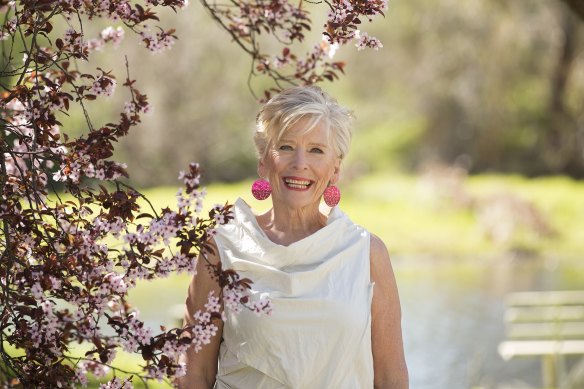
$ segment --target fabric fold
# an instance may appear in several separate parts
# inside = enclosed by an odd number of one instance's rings
[[[268,389],[281,388],[373,388],[373,365],[371,349],[371,299],[373,286],[370,281],[370,235],[366,230],[355,224],[337,207],[333,208],[326,225],[315,233],[288,246],[279,245],[271,241],[261,229],[253,212],[243,200],[238,199],[234,207],[234,220],[219,228],[215,239],[224,268],[232,268],[242,276],[252,280],[252,298],[268,297],[272,300],[273,312],[271,316],[259,316],[245,309],[237,315],[227,308],[217,376],[218,387]]]

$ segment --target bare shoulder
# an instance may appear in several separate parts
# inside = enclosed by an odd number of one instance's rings
[[[370,234],[370,263],[371,273],[373,280],[381,276],[386,275],[393,273],[389,254],[388,250],[385,244],[379,237],[374,234]]]
[[[371,258],[386,257],[389,259],[389,255],[388,250],[384,242],[376,235],[372,233],[370,235],[371,254]]]

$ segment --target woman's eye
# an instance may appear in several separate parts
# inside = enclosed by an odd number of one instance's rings
[[[311,151],[311,152],[316,153],[320,153],[320,154],[324,153],[322,149],[315,147],[316,148],[312,148]]]
[[[292,147],[289,145],[282,145],[278,148],[281,150],[292,150]]]

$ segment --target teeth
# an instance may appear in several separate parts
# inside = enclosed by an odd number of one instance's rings
[[[285,179],[285,182],[288,184],[293,184],[306,186],[310,184],[310,181],[304,181],[292,179]]]
[[[288,184],[287,185],[288,187],[300,189],[306,189],[307,187],[307,185]]]

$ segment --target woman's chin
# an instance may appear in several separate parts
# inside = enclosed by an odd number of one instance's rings
[[[315,200],[313,195],[307,191],[286,190],[286,188],[284,193],[276,199],[275,197],[274,200],[281,204],[285,206],[293,209],[304,208],[308,206],[316,204],[318,207],[318,199]]]

